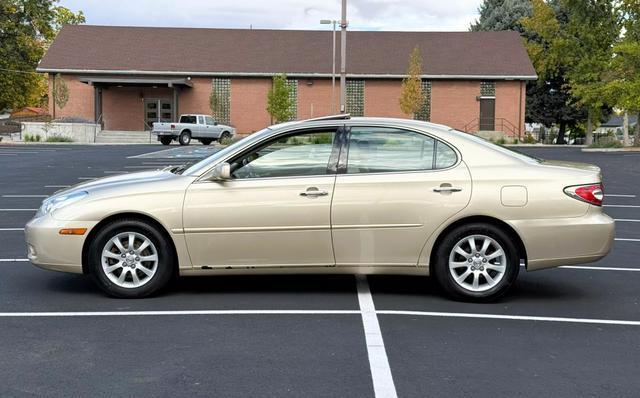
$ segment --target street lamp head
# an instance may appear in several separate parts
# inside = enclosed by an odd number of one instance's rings
[[[325,19],[321,19],[323,20],[320,20],[320,24],[331,24],[332,22],[332,20]]]

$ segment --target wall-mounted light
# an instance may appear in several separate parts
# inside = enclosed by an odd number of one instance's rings
[[[306,83],[308,86],[312,86],[314,84],[313,80],[309,79],[309,81],[308,79]]]

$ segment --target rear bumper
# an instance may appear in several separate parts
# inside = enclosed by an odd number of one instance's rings
[[[171,131],[154,131],[150,132],[154,135],[157,135],[158,137],[173,136],[177,136],[177,134]]]
[[[593,262],[602,258],[608,254],[615,239],[615,221],[598,208],[591,207],[583,217],[552,219],[524,220],[512,221],[512,225],[519,233],[524,243],[528,256],[527,270],[535,270],[559,266]]]

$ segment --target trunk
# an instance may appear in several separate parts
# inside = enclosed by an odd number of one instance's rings
[[[623,146],[627,146],[628,144],[629,130],[629,121],[628,112],[626,111],[624,112],[623,121]]]
[[[586,131],[586,135],[585,144],[588,146],[592,144],[593,144],[593,129],[592,116],[592,112],[593,111],[589,110],[588,114]]]
[[[564,144],[565,140],[564,136],[565,138],[566,123],[565,121],[561,121],[560,124],[559,131],[558,135],[556,139],[556,144],[560,145]]]

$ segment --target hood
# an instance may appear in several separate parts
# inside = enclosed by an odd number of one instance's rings
[[[130,185],[135,185],[157,181],[161,181],[179,177],[179,176],[168,171],[158,170],[147,171],[111,176],[81,183],[61,191],[56,192],[54,195],[58,195],[80,190],[91,191],[120,187]]]

